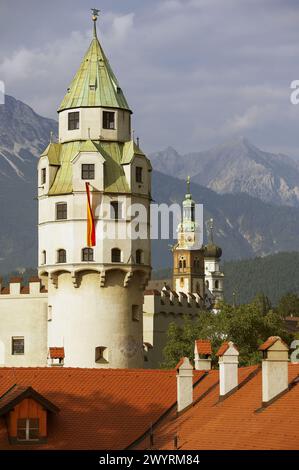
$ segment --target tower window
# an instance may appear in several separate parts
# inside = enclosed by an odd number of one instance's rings
[[[75,130],[79,129],[79,120],[80,120],[79,116],[79,112],[70,112],[68,115],[68,130]]]
[[[17,420],[17,439],[20,441],[34,441],[39,439],[39,419],[37,418],[23,418]]]
[[[46,183],[46,177],[47,173],[46,168],[42,168],[41,171],[41,185],[45,185]]]
[[[24,337],[12,337],[12,355],[24,355]]]
[[[57,203],[56,206],[56,220],[63,220],[67,219],[67,203]]]
[[[47,261],[46,252],[44,249],[42,252],[41,260],[41,264],[44,265],[45,265]]]
[[[139,321],[140,319],[139,310],[140,312],[139,306],[137,305],[132,305],[132,320],[135,321]]]
[[[209,282],[210,281],[206,280],[206,287],[209,288]]]
[[[219,287],[219,282],[217,279],[215,282],[215,289],[218,289]]]
[[[111,250],[111,259],[112,263],[120,263],[121,261],[121,250],[117,248],[115,248]]]
[[[138,166],[136,168],[136,175],[135,173],[136,178],[136,182],[138,183],[142,183],[143,179],[143,168]]]
[[[91,248],[84,248],[82,251],[82,261],[88,262],[89,261],[94,261],[94,250]]]
[[[59,249],[57,253],[58,257],[57,255],[57,263],[66,263],[66,250],[62,249]]]
[[[81,170],[82,180],[91,180],[95,179],[95,165],[93,164],[82,164]]]
[[[117,220],[122,219],[122,203],[117,201],[113,201],[110,205],[110,213],[111,219]]]
[[[139,250],[136,250],[136,264],[143,264],[143,251],[141,249],[137,249]]]
[[[112,130],[116,129],[115,128],[115,112],[105,111],[103,111],[103,129]]]
[[[99,346],[95,348],[95,362],[98,363],[108,363],[108,351],[106,347],[103,346]]]

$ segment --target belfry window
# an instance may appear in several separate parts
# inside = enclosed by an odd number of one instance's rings
[[[46,252],[47,251],[43,250],[41,256],[41,264],[44,265],[45,265],[47,260]]]
[[[59,249],[57,253],[57,263],[66,263],[66,250],[62,249]]]
[[[82,251],[82,261],[86,262],[90,261],[94,261],[94,250],[91,248],[84,248]]]
[[[111,259],[112,263],[120,263],[121,261],[121,250],[117,248],[115,248],[111,250]]]
[[[115,112],[105,111],[103,111],[103,129],[112,130],[116,129],[115,128]]]
[[[75,130],[79,129],[80,120],[79,113],[80,112],[70,112],[68,115],[68,130]]]

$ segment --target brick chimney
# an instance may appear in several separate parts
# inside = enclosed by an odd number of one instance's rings
[[[259,348],[263,355],[262,366],[262,400],[263,404],[267,404],[281,393],[288,389],[288,355],[289,349],[287,345],[283,342],[279,336],[273,336],[268,338],[266,342],[262,344]]]
[[[233,342],[229,341],[222,344],[218,351],[216,355],[219,357],[219,371],[220,393],[220,397],[224,397],[238,387],[238,359],[239,353],[236,347]]]
[[[211,368],[211,356],[212,352],[211,347],[211,342],[208,340],[196,340],[195,343],[194,351],[195,365],[195,369],[204,371],[212,369]]]
[[[190,361],[187,357],[183,357],[179,362],[176,367],[177,375],[177,411],[181,412],[193,403],[193,366]]]

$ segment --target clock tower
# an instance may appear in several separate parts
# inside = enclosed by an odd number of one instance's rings
[[[197,218],[196,204],[190,192],[190,179],[188,176],[187,185],[187,193],[183,202],[183,212],[182,221],[178,227],[178,242],[173,248],[173,287],[177,292],[192,293],[196,293],[204,297],[204,251],[202,243],[202,225]]]

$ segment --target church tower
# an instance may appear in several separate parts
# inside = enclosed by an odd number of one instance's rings
[[[214,222],[211,218],[208,223],[208,243],[205,247],[204,253],[205,271],[205,277],[206,287],[212,295],[211,302],[215,307],[218,301],[223,301],[224,297],[223,285],[224,275],[220,268],[220,259],[222,255],[222,249],[214,243],[214,237],[213,233],[214,229]]]
[[[202,246],[202,228],[196,219],[196,205],[190,192],[190,179],[188,176],[187,185],[187,193],[183,202],[183,212],[182,221],[178,227],[178,242],[173,248],[173,287],[177,292],[192,293],[197,293],[204,299],[204,250]]]
[[[151,258],[149,228],[149,219],[139,222],[147,236],[139,237],[132,236],[132,220],[134,215],[129,211],[132,205],[139,204],[148,216],[151,196],[151,166],[149,160],[132,138],[131,125],[132,113],[123,92],[98,39],[96,25],[99,10],[93,10],[93,37],[89,48],[59,108],[59,142],[51,142],[41,156],[38,165],[38,185],[39,213],[38,224],[39,246],[39,275],[48,287],[48,339],[49,359],[54,348],[63,348],[64,366],[79,367],[137,368],[143,366],[143,291],[151,272]]]

